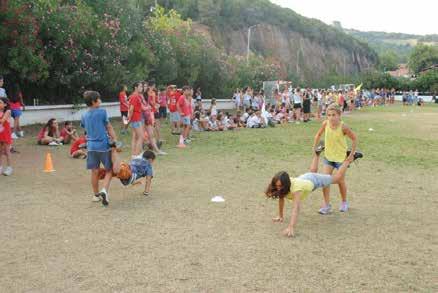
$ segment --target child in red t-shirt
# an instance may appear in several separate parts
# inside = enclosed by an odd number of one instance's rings
[[[10,97],[9,106],[9,107],[11,111],[11,116],[14,120],[13,130],[12,137],[14,139],[25,136],[24,135],[24,133],[20,125],[20,118],[22,115],[22,111],[24,111],[25,107],[23,100],[23,96],[21,91],[18,86],[19,85],[15,85],[12,89]]]
[[[84,159],[87,157],[86,142],[86,135],[84,134],[85,135],[81,136],[76,140],[72,143],[70,150],[70,154],[72,158],[80,158]]]
[[[122,128],[121,133],[124,134],[127,132],[128,122],[128,116],[129,106],[127,96],[127,86],[125,85],[123,85],[119,94],[120,111],[122,119]]]
[[[153,107],[149,104],[151,103],[155,106],[155,101],[148,101],[151,100],[149,99],[154,100],[156,96],[156,94],[153,87],[148,87],[146,90],[145,94],[146,94],[148,98],[147,102],[144,98],[143,100],[144,104],[143,110],[143,114],[145,118],[145,130],[147,133],[149,138],[149,142],[152,147],[153,150],[159,155],[165,155],[168,154],[164,152],[158,148],[157,143],[154,132],[155,119],[153,111]]]
[[[191,120],[192,110],[191,101],[193,93],[192,88],[189,86],[184,86],[183,89],[183,94],[179,99],[177,105],[178,112],[179,112],[181,116],[181,120],[183,127],[182,135],[185,144],[190,143],[189,137],[191,126]]]
[[[136,82],[134,85],[134,89],[133,93],[129,96],[129,107],[128,120],[131,125],[132,130],[132,141],[131,139],[132,155],[133,157],[137,157],[141,155],[143,144],[143,133],[144,131],[142,115],[142,98],[141,93],[143,90],[143,84],[140,82]]]
[[[12,143],[11,133],[11,129],[9,121],[11,117],[11,111],[9,107],[7,98],[0,98],[0,173],[6,176],[10,176],[13,170],[11,166],[11,158],[10,151]],[[7,165],[6,168],[3,168],[2,159],[3,156],[5,156]]]
[[[158,94],[156,89],[152,87],[150,87],[147,92],[148,98],[148,102],[151,108],[151,112],[152,112],[154,117],[153,124],[155,132],[156,141],[159,142],[161,141],[160,128],[160,119],[159,121],[160,116],[158,110],[158,102],[159,104],[158,98]]]
[[[170,120],[172,127],[172,134],[180,134],[180,114],[177,110],[177,103],[180,96],[179,92],[176,90],[176,86],[173,85],[168,87],[168,107],[170,114]]]
[[[66,121],[64,124],[64,128],[61,130],[60,135],[60,136],[62,139],[63,144],[68,144],[72,141],[76,141],[78,138],[76,130],[73,126],[73,125],[71,121]]]

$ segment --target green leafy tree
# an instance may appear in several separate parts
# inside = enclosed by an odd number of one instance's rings
[[[438,46],[431,46],[420,44],[415,47],[409,58],[409,64],[408,62],[409,67],[413,72],[417,73],[433,65],[438,64]]]
[[[392,51],[386,51],[386,52],[379,55],[379,66],[380,70],[385,71],[389,71],[396,70],[398,67],[398,58],[396,54]]]
[[[438,69],[433,69],[435,70],[430,70],[420,75],[414,82],[415,88],[419,88],[417,89],[424,92],[436,92],[438,88]]]
[[[46,79],[48,76],[48,65],[43,52],[43,45],[39,37],[40,29],[40,25],[37,18],[32,14],[35,10],[28,1],[5,1],[2,5],[0,12],[0,63],[2,66],[2,74],[8,75],[13,81],[21,80],[34,82]]]

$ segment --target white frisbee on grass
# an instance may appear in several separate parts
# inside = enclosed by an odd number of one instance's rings
[[[225,199],[221,196],[217,195],[219,196],[214,196],[211,200],[211,202],[217,202],[215,203],[225,202]]]

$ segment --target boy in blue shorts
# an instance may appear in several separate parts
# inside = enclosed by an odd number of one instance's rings
[[[100,108],[101,101],[99,92],[94,91],[86,91],[83,95],[85,102],[88,107],[88,111],[82,116],[81,125],[86,130],[87,136],[87,169],[91,170],[91,183],[94,194],[93,201],[97,202],[102,200],[102,205],[107,206],[109,202],[109,195],[108,197],[109,188],[112,177],[112,164],[110,139],[115,142],[117,139],[113,128],[109,121],[107,111],[104,109]],[[101,163],[104,167],[105,173],[103,180],[103,187],[99,192],[99,169]]]

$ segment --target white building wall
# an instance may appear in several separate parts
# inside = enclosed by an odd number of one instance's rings
[[[55,118],[59,121],[79,121],[82,115],[87,109],[86,105],[82,105],[78,108],[76,108],[71,104],[66,105],[37,106],[26,106],[26,109],[20,119],[20,125],[42,124],[45,123],[51,118]],[[107,110],[109,117],[120,117],[119,102],[113,102],[111,103],[102,103],[101,107]],[[225,110],[230,110],[234,109],[234,104],[232,100],[224,99],[219,99],[217,102],[218,109]],[[204,108],[210,107],[210,100],[204,100],[203,103]]]

